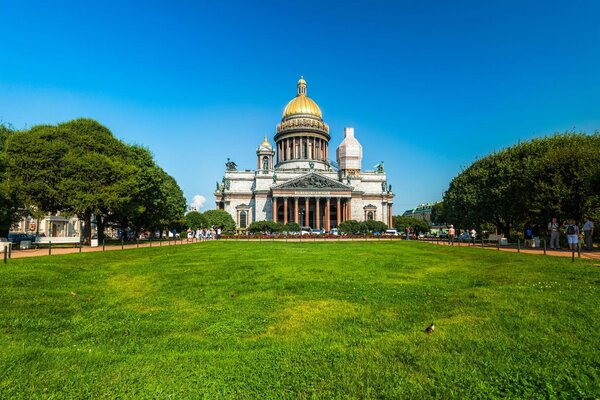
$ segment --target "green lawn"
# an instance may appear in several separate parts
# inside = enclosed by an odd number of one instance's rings
[[[8,266],[0,266],[0,398],[234,398],[238,399],[289,398],[442,398],[566,398],[600,398],[600,267],[586,261],[483,250],[394,241],[390,242],[301,243],[213,242],[192,245],[10,260]],[[429,336],[422,331],[434,320],[436,331]]]

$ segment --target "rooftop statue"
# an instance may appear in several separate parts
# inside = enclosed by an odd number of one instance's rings
[[[237,165],[235,162],[231,161],[230,162],[230,158],[227,158],[226,166],[226,170],[229,171],[236,171],[237,169]]]

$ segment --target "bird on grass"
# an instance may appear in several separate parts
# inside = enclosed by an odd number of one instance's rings
[[[435,330],[435,326],[433,322],[423,331],[428,334],[434,333],[432,332]]]

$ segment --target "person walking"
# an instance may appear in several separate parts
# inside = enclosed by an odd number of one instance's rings
[[[529,247],[534,247],[532,246],[533,240],[533,231],[532,227],[530,223],[527,223],[525,226],[523,234],[524,234],[524,247],[528,248]]]
[[[579,242],[579,228],[576,224],[574,220],[570,219],[568,222],[566,229],[567,240],[569,245],[569,249],[572,250],[576,250],[578,246]]]
[[[548,231],[550,235],[550,248],[553,250],[560,250],[560,242],[559,244],[560,236],[560,226],[558,222],[556,217],[553,217],[551,221],[551,222],[548,223]]]
[[[473,246],[475,244],[476,236],[477,238],[477,233],[474,227],[473,227],[470,232],[470,235]]]
[[[453,245],[456,231],[455,232],[455,228],[452,226],[454,225],[450,225],[448,231],[448,237],[451,244]]]
[[[592,251],[593,247],[593,240],[594,224],[588,217],[584,217],[584,224],[582,228],[584,235],[584,241],[586,246],[586,250],[591,251]]]

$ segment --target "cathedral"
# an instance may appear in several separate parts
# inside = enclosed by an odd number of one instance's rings
[[[378,220],[392,227],[392,187],[388,184],[383,162],[377,165],[374,171],[362,171],[362,146],[356,138],[353,128],[344,128],[344,138],[335,151],[336,162],[332,162],[329,150],[330,133],[319,106],[307,94],[307,83],[302,77],[297,83],[297,95],[286,106],[273,138],[274,145],[265,137],[256,150],[256,170],[239,170],[234,162],[228,160],[222,182],[218,183],[215,194],[217,208],[230,212],[239,229],[244,229],[254,221],[270,220],[282,223],[294,222],[304,227],[323,229],[328,231],[346,220]]]

